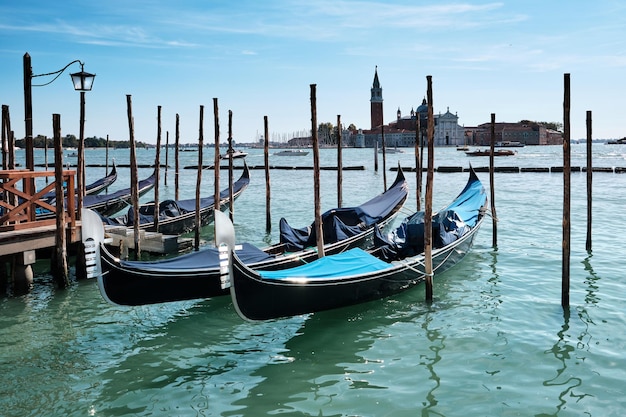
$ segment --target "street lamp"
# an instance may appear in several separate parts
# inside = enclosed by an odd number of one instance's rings
[[[75,90],[83,92],[91,90],[96,75],[84,72],[84,64],[79,60],[74,60],[61,69],[50,73],[33,75],[32,71],[30,54],[26,53],[23,60],[24,74],[25,131],[26,153],[26,168],[34,171],[33,145],[32,106],[32,87],[44,86],[52,83],[70,66],[75,63],[81,64],[81,71],[71,75]],[[57,75],[50,81],[44,84],[32,85],[32,79],[36,77],[48,76]],[[84,114],[81,110],[81,125],[84,125]],[[81,109],[84,103],[84,98],[81,98]]]
[[[80,211],[82,207],[82,200],[85,193],[85,180],[84,143],[85,104],[85,91],[91,91],[95,78],[95,74],[88,73],[84,71],[84,64],[80,61],[81,69],[82,71],[70,74],[72,79],[75,91],[80,91],[80,130],[79,135],[78,158],[77,186],[79,191],[78,196],[78,212],[80,217]]]
[[[84,64],[78,60],[81,66],[81,70],[82,71],[70,74],[74,85],[74,90],[83,92],[86,91],[91,91],[95,78],[95,74],[88,73],[84,71]]]
[[[82,198],[84,194],[84,181],[85,177],[84,168],[84,148],[85,96],[85,91],[91,91],[96,74],[88,73],[84,71],[84,64],[79,60],[74,60],[61,69],[50,73],[33,75],[32,71],[30,54],[25,53],[23,62],[24,68],[25,122],[26,162],[26,168],[31,171],[34,170],[34,156],[32,116],[32,86],[44,86],[52,83],[70,66],[75,63],[81,64],[81,71],[71,74],[70,73],[75,90],[81,92],[80,113],[79,162],[77,175],[78,199],[78,216],[82,207]],[[46,83],[37,85],[32,85],[32,78],[56,75],[52,80]],[[29,186],[34,190],[34,183]]]

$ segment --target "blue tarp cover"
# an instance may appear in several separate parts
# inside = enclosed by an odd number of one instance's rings
[[[324,240],[324,244],[331,244],[358,234],[368,227],[386,218],[389,214],[407,195],[407,187],[402,175],[385,193],[381,194],[359,206],[347,208],[337,208],[329,210],[322,214],[322,225]],[[292,228],[285,219],[281,218],[279,223],[280,235],[280,242],[286,246],[286,250],[293,252],[302,250],[316,245],[316,236],[314,223],[304,228]]]
[[[164,260],[150,261],[120,261],[121,265],[126,268],[134,268],[148,272],[152,270],[156,272],[163,271],[190,270],[189,271],[219,267],[219,250],[216,248],[209,248]],[[266,253],[260,249],[248,243],[242,243],[242,249],[235,250],[238,256],[245,264],[260,262],[274,257]]]
[[[273,271],[258,271],[262,278],[279,280],[292,279],[334,279],[348,276],[373,272],[389,268],[391,265],[383,261],[358,248],[354,248],[345,252],[335,255],[326,256],[308,264],[289,269]]]
[[[476,178],[472,178],[463,190],[452,203],[433,216],[432,225],[433,249],[441,248],[457,240],[471,230],[477,223],[480,211],[486,201],[486,194],[481,182]],[[424,251],[424,212],[420,211],[406,218],[400,226],[386,236],[377,229],[375,235],[375,245],[380,251],[380,257],[386,261],[398,260],[417,255]]]

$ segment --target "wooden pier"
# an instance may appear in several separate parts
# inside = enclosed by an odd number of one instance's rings
[[[77,216],[75,193],[66,190],[74,190],[75,170],[62,170],[62,180],[56,180],[54,171],[0,170],[0,292],[5,293],[7,288],[11,288],[14,295],[27,293],[33,285],[33,275],[32,266],[36,261],[38,251],[52,252],[51,265],[53,271],[57,260],[55,254],[63,253],[66,258],[62,261],[67,265],[67,248],[71,246],[81,250],[81,223]],[[141,231],[141,244],[144,251],[152,253],[171,253],[183,250],[190,246],[188,241],[177,237]],[[117,227],[106,230],[112,244],[125,250],[134,249],[132,229]],[[35,179],[53,177],[43,188],[36,190]],[[50,197],[51,193],[63,197],[63,204],[56,204]],[[78,269],[82,263],[77,260],[77,276],[84,275]],[[59,208],[63,208],[63,214],[58,213]],[[72,251],[81,254],[82,250]]]
[[[8,276],[13,283],[15,293],[27,292],[33,281],[32,265],[36,260],[36,251],[40,249],[54,248],[67,244],[72,244],[80,241],[80,222],[76,219],[75,197],[73,192],[67,193],[63,204],[56,204],[45,196],[53,192],[57,196],[63,196],[65,190],[74,190],[74,179],[75,171],[71,170],[62,171],[60,179],[55,179],[56,173],[51,171],[9,170],[0,170],[0,260],[0,279],[5,283]],[[53,177],[51,182],[38,191],[35,187],[35,178]]]

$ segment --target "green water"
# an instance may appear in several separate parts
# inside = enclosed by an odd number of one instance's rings
[[[582,173],[572,175],[572,236],[570,309],[561,308],[562,174],[524,173],[495,175],[498,234],[498,249],[492,248],[492,226],[489,218],[480,231],[474,249],[460,265],[435,278],[435,302],[425,303],[423,285],[388,299],[342,309],[263,323],[246,323],[237,316],[228,297],[133,308],[115,307],[104,302],[94,281],[75,282],[68,290],[56,290],[43,261],[38,262],[35,288],[28,296],[0,298],[0,416],[386,416],[622,416],[626,410],[626,352],[625,276],[621,265],[626,253],[621,242],[626,183],[625,174],[593,173],[593,252],[586,252],[586,175]],[[272,171],[272,222],[284,215],[294,226],[304,226],[312,220],[312,171]],[[265,185],[263,171],[253,171],[250,187],[234,206],[237,238],[261,245],[277,239],[277,229],[265,235]],[[355,205],[382,191],[382,172],[374,173],[372,150],[346,150],[343,157],[345,165],[365,165],[367,170],[343,172],[345,205]],[[503,166],[561,166],[560,147],[525,147],[510,159],[496,161]],[[459,192],[468,174],[435,174],[435,207],[441,207]],[[435,149],[436,166],[485,166],[488,159],[470,159],[453,149]],[[596,145],[595,166],[626,166],[626,147]],[[336,172],[322,171],[322,209],[336,206]],[[584,166],[584,145],[573,145],[574,165]],[[187,189],[195,188],[195,171],[184,171],[181,179]],[[393,155],[393,164],[412,165],[413,154]],[[262,164],[262,151],[250,150],[249,165]],[[335,151],[323,150],[322,165],[332,163]],[[172,170],[161,195],[174,192]],[[202,180],[211,194],[212,170]],[[87,173],[97,179],[104,171],[94,168]],[[122,168],[118,188],[128,186]],[[489,175],[478,173],[485,186],[489,187]],[[415,207],[412,193],[406,211]],[[139,156],[149,160],[149,151],[141,151]],[[389,186],[396,174],[386,173]],[[210,240],[211,230],[205,230],[203,237]],[[414,174],[406,174],[413,188]]]

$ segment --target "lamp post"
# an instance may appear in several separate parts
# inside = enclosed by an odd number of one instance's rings
[[[78,210],[79,216],[82,205],[82,197],[84,194],[84,161],[83,149],[84,135],[84,93],[91,90],[95,78],[95,74],[91,74],[84,71],[84,64],[79,60],[74,60],[61,69],[50,73],[33,75],[32,71],[31,58],[29,54],[25,53],[23,60],[24,72],[24,86],[25,122],[26,168],[31,171],[34,170],[34,156],[33,135],[32,112],[32,87],[44,86],[53,82],[70,66],[75,63],[81,64],[81,71],[71,74],[74,89],[81,92],[80,124],[79,145],[79,163],[77,175],[77,186],[79,190],[78,203]],[[44,84],[32,85],[32,79],[36,77],[49,76],[56,76],[50,81]],[[34,190],[34,184],[30,184],[30,191]]]
[[[31,56],[26,52],[23,58],[24,76],[25,133],[26,151],[26,167],[30,170],[34,170],[33,145],[32,102],[32,87],[44,86],[53,83],[71,64],[78,63],[81,65],[81,71],[71,75],[75,90],[83,92],[91,90],[96,75],[84,72],[83,67],[84,64],[79,60],[74,60],[58,71],[44,74],[39,74],[35,75],[32,73]],[[50,81],[44,84],[32,85],[32,79],[36,77],[48,76],[57,75]],[[83,122],[81,119],[81,127]]]
[[[70,74],[72,79],[75,91],[80,91],[80,124],[79,133],[78,156],[77,187],[79,191],[78,194],[78,208],[77,213],[80,219],[80,215],[82,207],[83,196],[85,195],[85,174],[84,151],[84,135],[85,113],[85,92],[91,90],[95,78],[95,74],[91,74],[84,71],[84,65],[81,61],[81,70],[82,71]]]

